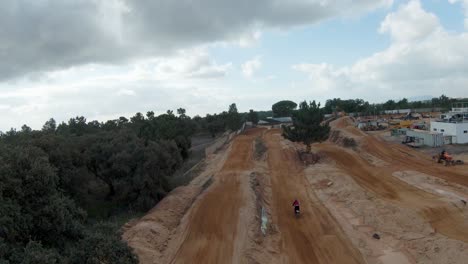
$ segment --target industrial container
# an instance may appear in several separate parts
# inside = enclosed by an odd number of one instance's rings
[[[436,147],[443,146],[444,144],[444,137],[442,133],[432,132],[431,131],[419,130],[413,129],[415,130],[409,130],[406,132],[406,136],[416,138],[423,141],[423,145],[432,147]]]

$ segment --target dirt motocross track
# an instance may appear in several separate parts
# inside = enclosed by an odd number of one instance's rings
[[[395,177],[395,173],[406,171],[417,171],[434,178],[435,184],[443,181],[446,192],[468,198],[468,172],[465,166],[447,168],[440,166],[416,151],[387,143],[365,134],[351,126],[350,120],[342,119],[332,123],[333,129],[356,140],[358,144],[356,149],[345,148],[335,141],[314,145],[314,149],[323,156],[322,165],[305,166],[298,158],[297,149],[304,147],[283,139],[279,129],[251,129],[235,137],[229,145],[207,158],[205,170],[187,186],[178,188],[141,219],[127,224],[123,237],[135,251],[142,263],[385,263],[462,263],[468,256],[468,215],[465,208],[454,200],[437,193],[429,183],[418,186]],[[364,222],[358,224],[341,216],[334,199],[344,193],[350,208],[358,208],[359,203],[353,204],[353,193],[368,193],[372,198],[362,203],[363,210],[346,209]],[[380,218],[377,212],[373,216],[360,211],[372,210],[373,205],[391,212],[397,216],[401,212],[401,219],[387,224],[393,228],[381,241],[370,238],[378,226],[376,218],[385,225],[388,216]],[[297,198],[301,203],[301,217],[295,218],[291,202]],[[262,140],[266,150],[260,154],[256,146],[256,140]],[[266,219],[267,232],[262,233],[259,228]],[[435,253],[429,250],[427,244],[439,246]],[[410,240],[403,240],[404,234],[411,232],[413,236]],[[396,254],[396,258],[386,254],[389,248]],[[335,170],[335,175],[323,169]],[[316,184],[325,180],[328,184]],[[329,178],[318,181],[321,176]],[[346,183],[339,185],[338,179]],[[336,179],[334,186],[330,179]],[[348,188],[354,188],[349,194]],[[370,154],[364,157],[363,152]]]

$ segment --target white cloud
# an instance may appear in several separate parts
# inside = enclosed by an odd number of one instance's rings
[[[261,68],[262,64],[261,60],[259,56],[247,61],[241,65],[242,72],[245,77],[250,78]]]
[[[208,53],[204,48],[195,48],[188,50],[182,50],[171,56],[163,58],[146,59],[135,64],[133,72],[131,74],[132,78],[139,79],[151,79],[159,81],[184,80],[191,79],[209,79],[222,78],[227,75],[227,74],[232,67],[232,63],[218,64]]]
[[[293,0],[289,1],[267,0],[209,0],[187,1],[149,0],[111,0],[103,1],[89,0],[71,1],[55,0],[41,1],[19,0],[2,0],[0,14],[0,80],[6,80],[38,72],[47,72],[89,63],[124,64],[136,59],[163,56],[182,49],[189,49],[196,46],[220,42],[237,43],[241,46],[250,46],[260,38],[260,32],[274,28],[288,28],[313,24],[329,19],[356,15],[380,8],[389,6],[393,0],[359,0],[355,1],[343,0]]]
[[[249,109],[260,104],[269,106],[269,100],[277,99],[278,95],[265,95],[263,91],[238,92],[248,87],[238,87],[224,81],[233,66],[230,62],[219,62],[212,58],[205,47],[217,44],[235,44],[241,47],[251,47],[259,42],[263,32],[274,29],[286,29],[314,24],[338,17],[356,16],[391,4],[391,0],[326,1],[322,0],[294,0],[288,1],[252,0],[211,0],[189,1],[143,0],[139,1],[123,0],[98,1],[94,0],[67,1],[59,0],[38,1],[22,0],[3,0],[0,9],[0,109],[1,114],[0,129],[4,131],[12,127],[20,127],[24,122],[34,128],[39,128],[52,116],[59,122],[78,115],[84,115],[88,120],[97,119],[102,120],[149,110],[161,113],[181,106],[187,108],[189,114],[203,114],[226,110],[227,105],[235,101],[241,110],[242,99],[249,103]],[[245,66],[245,73],[252,78],[261,66],[261,58],[255,58]],[[257,88],[274,76],[254,79]]]
[[[257,30],[256,30],[249,32],[239,38],[238,43],[239,46],[242,47],[250,47],[257,43],[260,39],[262,34],[261,31]]]
[[[10,105],[6,105],[0,104],[0,110],[6,110],[11,108],[11,106]]]
[[[302,72],[307,73],[314,84],[312,90],[317,94],[323,95],[330,91],[341,89],[347,83],[343,81],[343,78],[346,78],[346,69],[337,69],[332,65],[324,63],[318,64],[311,64],[303,63],[301,64],[293,65],[292,69]]]
[[[448,95],[467,96],[468,80],[467,74],[468,70],[468,33],[464,32],[457,34],[445,31],[435,15],[424,10],[418,1],[411,1],[386,17],[380,26],[380,32],[388,33],[392,38],[392,43],[388,48],[369,57],[361,59],[349,66],[343,67],[337,67],[325,63],[319,64],[304,63],[292,66],[294,69],[308,74],[314,91],[326,90],[332,95],[351,98],[358,97],[385,99],[399,97],[409,97],[424,94],[439,95],[443,93]]]
[[[38,130],[45,121],[52,117],[61,122],[78,115],[87,117],[89,121],[96,119],[102,121],[109,119],[117,118],[122,115],[129,116],[139,111],[143,112],[152,110],[158,113],[163,113],[167,110],[185,107],[190,115],[199,114],[203,115],[209,112],[226,110],[232,99],[231,90],[225,89],[224,77],[231,67],[231,63],[217,63],[202,47],[190,50],[185,50],[166,58],[152,58],[136,61],[129,65],[118,66],[100,65],[87,65],[49,73],[45,75],[42,82],[25,79],[18,80],[14,83],[1,84],[0,103],[0,110],[2,114],[0,121],[0,131],[4,131],[12,127],[18,128],[25,123]]]
[[[231,68],[233,64],[229,63],[220,65],[215,62],[206,51],[199,49],[192,49],[178,52],[176,57],[168,58],[157,60],[156,71],[156,79],[179,78],[217,78],[224,77]]]
[[[421,39],[429,35],[436,30],[440,28],[440,24],[438,19],[434,14],[428,13],[423,10],[419,1],[417,0],[412,0],[407,4],[399,8],[397,12],[389,14],[381,24],[379,31],[381,33],[389,33],[395,42],[409,42]]]
[[[117,95],[122,96],[135,96],[135,91],[130,89],[124,89],[126,88],[119,90],[117,93]]]

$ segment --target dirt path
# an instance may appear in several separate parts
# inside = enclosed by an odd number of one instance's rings
[[[239,215],[239,211],[244,202],[242,198],[240,187],[240,177],[245,176],[247,171],[251,168],[253,163],[252,152],[252,144],[254,139],[262,131],[258,130],[253,130],[246,134],[238,136],[234,141],[232,148],[226,161],[220,173],[216,177],[216,182],[192,211],[186,233],[185,238],[176,254],[170,263],[232,263],[235,244],[238,232],[237,227]]]
[[[372,154],[384,160],[392,162],[395,165],[422,172],[468,187],[468,172],[467,174],[468,165],[456,166],[451,166],[447,167],[436,163],[429,157],[421,153],[406,146],[399,144],[388,143],[384,142],[380,139],[370,136],[366,136],[363,141],[363,149],[367,152]]]
[[[267,146],[267,161],[269,176],[272,183],[273,199],[272,207],[273,223],[277,226],[280,236],[278,258],[273,261],[277,263],[365,263],[358,250],[354,248],[350,241],[343,233],[338,224],[327,210],[307,187],[307,181],[303,173],[304,167],[299,163],[294,149],[288,148],[282,148],[280,130],[270,130],[263,136]],[[247,250],[243,247],[251,242],[246,232],[247,226],[240,224],[243,217],[240,213],[248,202],[245,194],[248,187],[245,183],[251,172],[255,171],[253,155],[253,140],[265,131],[257,128],[235,138],[227,159],[220,172],[214,176],[215,182],[194,205],[188,214],[187,226],[183,230],[181,242],[173,257],[170,257],[168,263],[249,263],[242,255]],[[291,203],[294,198],[298,198],[302,203],[302,216],[298,219],[293,215]]]
[[[135,251],[143,264],[192,263],[270,263],[274,264],[297,263],[457,263],[466,256],[468,249],[468,214],[462,202],[421,187],[401,175],[406,171],[421,172],[434,177],[434,182],[445,184],[442,189],[451,190],[450,183],[458,183],[462,186],[468,186],[468,171],[462,166],[447,168],[433,162],[427,157],[417,151],[393,144],[389,144],[355,129],[350,119],[336,120],[334,129],[339,130],[340,137],[353,137],[357,142],[355,149],[342,147],[341,140],[314,145],[314,149],[323,153],[325,159],[322,164],[306,167],[299,161],[296,149],[303,147],[283,139],[279,129],[252,129],[236,137],[223,150],[208,157],[206,169],[189,184],[175,190],[144,217],[129,225],[123,237]],[[298,219],[294,215],[291,203],[296,198],[301,201],[302,215]],[[258,136],[263,139],[264,149],[260,157],[255,150]],[[265,211],[268,221],[266,234],[260,231]],[[373,233],[381,231],[383,235],[381,240],[372,239]],[[439,247],[448,252],[439,252]]]
[[[383,198],[398,204],[400,206],[417,210],[434,228],[438,232],[442,233],[448,237],[463,241],[468,243],[468,223],[459,209],[446,201],[442,197],[424,191],[408,184],[392,176],[392,173],[407,168],[411,164],[415,164],[412,169],[432,173],[437,172],[439,169],[418,159],[417,155],[407,156],[403,159],[398,153],[398,149],[391,149],[388,145],[386,149],[379,143],[367,148],[370,154],[378,156],[390,165],[382,167],[375,167],[370,164],[361,157],[354,151],[349,151],[332,144],[322,144],[318,147],[340,167],[353,177],[356,182],[364,188]],[[459,174],[454,172],[445,174],[453,177],[450,179],[456,179]],[[386,152],[390,154],[381,154]]]
[[[280,130],[269,130],[264,137],[268,148],[268,163],[271,175],[274,205],[273,209],[281,236],[281,263],[364,263],[360,254],[343,234],[337,223],[312,192],[308,190],[308,185],[303,172],[303,167],[298,161],[296,152],[292,148],[283,149],[280,140]],[[298,220],[293,214],[291,202],[296,198],[301,201],[302,213]]]

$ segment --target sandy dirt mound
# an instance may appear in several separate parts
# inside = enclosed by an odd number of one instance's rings
[[[270,130],[265,137],[268,148],[268,162],[271,174],[274,205],[274,218],[281,235],[281,242],[280,263],[364,263],[361,255],[353,246],[351,242],[342,232],[333,218],[312,192],[308,190],[303,171],[303,167],[294,149],[282,147],[281,142],[280,130]],[[301,201],[301,217],[297,220],[292,213],[293,209],[291,203],[295,198]]]
[[[382,141],[381,139],[370,136],[366,136],[361,142],[362,150],[375,156],[383,160],[394,161],[394,165],[411,170],[422,172],[452,182],[468,187],[468,178],[467,174],[468,170],[468,165],[448,166],[444,166],[433,161],[431,156],[417,151],[401,144],[389,143]]]
[[[399,171],[393,173],[393,177],[394,176],[403,181],[415,187],[428,192],[445,197],[451,202],[457,204],[461,207],[467,206],[466,202],[468,201],[468,187],[462,186],[452,182],[447,181],[443,179],[415,171]]]
[[[138,222],[132,224],[124,234],[124,239],[128,241],[140,258],[141,263],[364,263],[359,252],[341,230],[338,224],[314,195],[307,188],[302,165],[294,148],[283,145],[279,130],[266,131],[261,129],[255,129],[235,138],[225,155],[225,161],[217,169],[208,162],[207,168],[211,168],[210,173],[204,172],[205,181],[198,178],[188,186],[176,190]],[[291,204],[294,197],[301,199],[303,210],[301,218],[295,219]],[[264,140],[265,148],[260,155],[254,155],[255,147],[255,138]],[[210,179],[212,183],[207,189],[203,188]],[[218,162],[224,159],[218,156]]]
[[[345,128],[350,126],[354,126],[354,120],[352,117],[346,116],[337,119],[329,123],[330,127],[333,129],[340,129]]]
[[[435,163],[426,155],[400,145],[384,142],[355,128],[352,118],[346,117],[331,122],[334,138],[324,143],[312,145],[312,149],[320,155],[318,163],[308,166],[298,157],[305,146],[282,139],[280,129],[252,129],[234,138],[228,146],[208,158],[205,170],[187,186],[177,189],[140,220],[127,224],[124,238],[139,256],[141,263],[354,263],[404,264],[409,263],[463,263],[468,257],[468,207],[463,202],[468,195],[468,170],[464,166],[446,167]],[[297,219],[293,213],[292,202],[296,197],[301,201],[301,216]],[[348,139],[354,140],[355,146],[346,146]]]
[[[336,167],[333,161],[307,168],[306,174],[309,181],[316,189],[317,194],[320,199],[338,221],[345,232],[359,249],[368,263],[398,264],[403,263],[431,263],[435,264],[446,263],[454,264],[463,262],[468,256],[467,244],[461,241],[449,238],[436,232],[429,222],[416,211],[412,209],[406,208],[382,198],[360,186],[346,171]],[[378,234],[380,239],[373,238],[373,234]]]
[[[196,197],[201,192],[201,188],[191,187],[182,187],[175,190],[144,217],[136,223],[126,228],[128,229],[124,234],[123,238],[135,249],[142,263],[152,263],[152,260],[161,258],[164,251],[167,246],[167,242],[172,232],[178,225],[181,218],[191,205]]]
[[[243,135],[239,136],[234,140],[231,151],[225,163],[216,178],[216,182],[199,202],[194,207],[189,218],[188,226],[185,232],[183,241],[170,263],[230,263],[228,262],[240,263],[240,254],[235,254],[242,252],[243,243],[240,242],[246,240],[247,233],[247,229],[240,229],[238,223],[239,219],[243,219],[241,209],[244,205],[244,190],[240,187],[249,188],[241,183],[243,178],[247,180],[253,165],[253,159],[252,148],[254,137],[254,132],[249,135]]]
[[[309,181],[319,190],[319,196],[337,219],[355,244],[359,242],[359,248],[368,261],[380,263],[462,263],[468,256],[468,211],[462,199],[468,195],[466,187],[468,172],[460,168],[439,166],[423,154],[403,146],[383,142],[373,137],[366,135],[360,139],[359,146],[355,150],[328,143],[316,145],[315,148],[326,154],[330,163],[326,166],[322,165],[314,167],[314,171],[308,174]],[[375,231],[386,234],[381,239],[383,246],[377,247],[371,236]],[[344,126],[347,122],[337,119],[339,125],[334,127],[335,131],[348,131],[355,129]]]
[[[466,222],[463,215],[458,209],[437,196],[414,187],[392,176],[393,171],[400,169],[400,166],[374,167],[370,165],[363,159],[359,157],[358,153],[327,144],[323,144],[320,149],[336,162],[338,167],[346,171],[360,185],[367,190],[372,192],[384,199],[397,203],[402,207],[418,210],[438,231],[449,237],[468,242],[468,222]],[[396,160],[385,160],[391,164]]]
[[[163,263],[164,258],[168,250],[168,245],[176,232],[181,228],[181,222],[184,216],[196,200],[212,182],[212,177],[220,168],[227,156],[227,151],[218,155],[211,156],[207,163],[209,164],[202,173],[187,186],[178,187],[173,191],[144,216],[141,219],[132,221],[123,227],[124,231],[123,238],[134,250],[138,256],[141,263]]]

